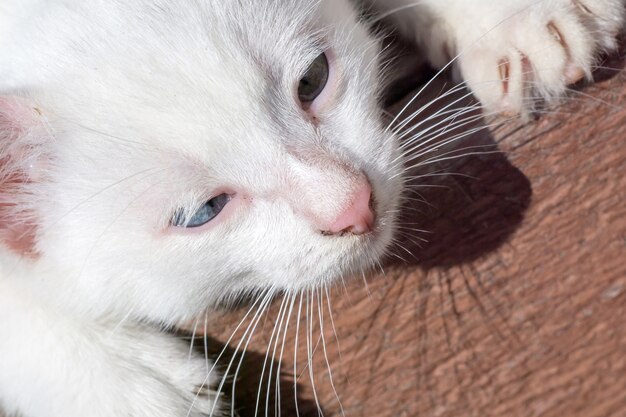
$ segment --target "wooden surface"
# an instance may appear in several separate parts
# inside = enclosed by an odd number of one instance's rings
[[[420,175],[442,171],[457,174],[419,179],[413,186],[429,184],[441,187],[414,188],[420,193],[404,213],[405,227],[428,230],[428,234],[405,230],[402,246],[394,251],[407,262],[390,259],[383,271],[368,278],[366,286],[361,278],[331,292],[337,344],[327,310],[323,305],[325,345],[319,341],[318,301],[312,301],[315,395],[306,361],[306,335],[303,319],[299,333],[297,392],[300,416],[317,416],[316,398],[326,416],[342,415],[330,381],[324,350],[331,366],[334,383],[346,416],[363,417],[468,416],[626,416],[626,151],[626,73],[607,69],[597,73],[600,83],[578,89],[567,103],[532,121],[494,119],[492,129],[455,143],[456,149],[480,145],[479,154],[421,167],[414,171]],[[279,308],[280,299],[257,328],[236,384],[237,411],[243,416],[253,416],[262,366]],[[294,416],[293,371],[296,313],[292,313],[281,364],[281,415]],[[226,314],[208,330],[216,351],[230,335],[246,308]],[[623,66],[623,55],[603,64],[620,70]],[[423,101],[440,93],[441,84],[430,89]],[[264,384],[259,415],[265,415],[265,388]],[[269,355],[278,359],[283,335],[279,344]],[[240,330],[229,346],[235,347],[242,334]],[[229,354],[220,360],[225,371]],[[269,410],[273,415],[274,401],[271,396]]]

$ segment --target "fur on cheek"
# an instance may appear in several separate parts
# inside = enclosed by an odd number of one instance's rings
[[[37,228],[37,222],[33,204],[36,199],[32,191],[32,186],[42,181],[43,145],[49,136],[45,128],[45,122],[40,110],[23,99],[19,98],[0,96],[0,242],[11,251],[20,255],[35,258],[37,254],[35,247]]]

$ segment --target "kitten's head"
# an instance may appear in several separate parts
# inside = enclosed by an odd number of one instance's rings
[[[226,296],[269,287],[294,290],[329,283],[343,275],[363,272],[383,255],[391,242],[401,188],[398,145],[394,136],[383,128],[378,100],[379,48],[347,0],[186,1],[36,2],[35,8],[19,2],[0,19],[12,23],[0,35],[0,96],[3,169],[19,180],[3,181],[0,224],[6,244],[29,255],[40,271],[54,271],[54,297],[99,311],[114,309],[157,320],[172,321],[187,318]]]

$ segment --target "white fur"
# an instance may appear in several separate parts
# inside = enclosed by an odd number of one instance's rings
[[[160,417],[186,416],[198,388],[207,378],[204,360],[193,356],[188,362],[185,344],[158,330],[157,324],[170,326],[194,317],[214,303],[267,288],[297,290],[334,282],[340,276],[364,271],[386,252],[393,235],[402,186],[397,139],[381,125],[379,104],[378,46],[348,0],[182,1],[151,0],[1,0],[0,5],[0,116],[0,179],[0,216],[9,211],[17,228],[35,225],[35,254],[26,255],[0,248],[0,401],[7,410],[29,417],[143,416]],[[588,5],[599,17],[586,23],[598,29],[573,36],[570,27],[578,28],[569,2],[427,0],[394,16],[403,30],[429,49],[431,62],[442,66],[441,44],[450,44],[471,87],[489,108],[502,104],[492,97],[497,87],[482,89],[482,82],[491,80],[499,58],[530,40],[538,53],[552,47],[554,58],[539,57],[535,62],[541,92],[548,97],[564,90],[562,53],[541,30],[546,21],[559,18],[575,63],[588,72],[597,49],[613,47],[612,32],[621,21],[620,1],[604,0]],[[374,190],[378,223],[375,235],[323,236],[314,224],[335,218],[345,206],[360,174],[366,174]],[[312,119],[296,103],[295,86],[313,58],[326,49],[332,50],[334,94]],[[227,218],[201,231],[172,230],[168,221],[179,207],[196,207],[223,188],[238,192]],[[212,397],[196,400],[190,416],[207,415],[214,406]],[[505,105],[517,110],[524,108],[522,94],[514,90]],[[376,5],[388,10],[406,2],[379,0]],[[5,185],[14,173],[24,180],[18,187]],[[508,17],[514,30],[503,31],[498,22]],[[533,38],[521,36],[531,27]]]

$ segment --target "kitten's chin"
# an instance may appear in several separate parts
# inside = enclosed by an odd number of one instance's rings
[[[355,278],[359,279],[368,274],[382,263],[392,244],[395,219],[387,219],[384,224],[376,226],[372,232],[362,236],[356,236],[348,238],[352,240],[349,245],[338,244],[342,249],[337,251],[329,262],[315,262],[315,271],[310,271],[307,280],[306,268],[303,268],[303,272],[300,276],[304,280],[296,280],[284,288],[291,291],[309,290],[345,282]]]

